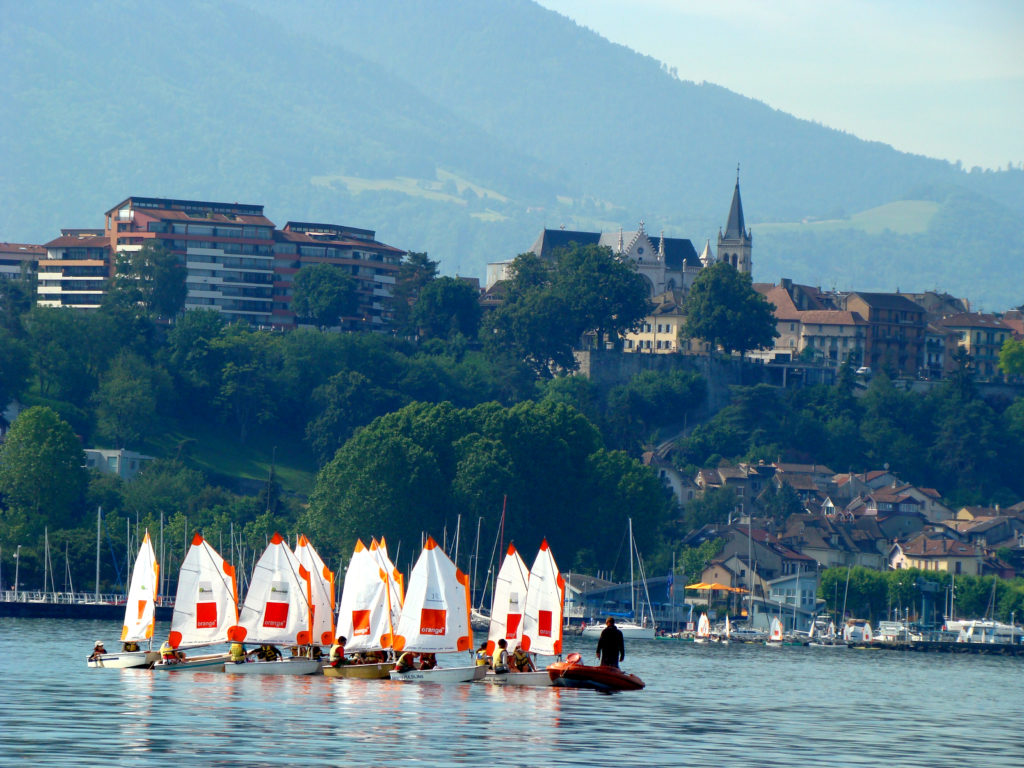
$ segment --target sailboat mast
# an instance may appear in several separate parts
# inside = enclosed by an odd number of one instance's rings
[[[631,611],[633,615],[632,619],[636,620],[635,603],[635,589],[633,563],[633,551],[634,547],[632,525],[632,518],[629,518],[629,537],[630,559],[630,582],[631,604]]]
[[[100,566],[100,547],[101,525],[101,518],[102,512],[101,507],[98,507],[97,514],[97,538],[96,542],[95,585],[95,601],[99,603]]]
[[[48,566],[49,560],[48,528],[49,527],[44,527],[44,545],[45,549],[44,560],[44,584],[43,588],[44,598],[48,591],[47,586],[49,570]]]

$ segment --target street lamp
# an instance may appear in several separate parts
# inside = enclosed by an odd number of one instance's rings
[[[16,568],[14,590],[14,602],[18,601],[18,587],[20,563],[20,551],[21,547],[20,543],[17,547],[15,556],[16,564]]]

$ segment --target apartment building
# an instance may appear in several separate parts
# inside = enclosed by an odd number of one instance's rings
[[[81,309],[96,309],[101,305],[105,284],[112,266],[110,244],[102,230],[88,229],[62,229],[61,236],[43,245],[46,257],[39,259],[37,275],[37,302],[40,306],[57,307],[71,307]]]
[[[843,297],[843,309],[856,313],[867,322],[864,364],[875,370],[890,369],[895,375],[916,376],[922,371],[924,361],[925,335],[926,325],[924,309],[901,294],[856,292]]]
[[[163,198],[130,197],[105,213],[105,231],[115,254],[136,251],[149,239],[158,240],[185,264],[187,292],[185,309],[214,309],[231,318],[259,326],[269,325],[272,317],[272,295],[274,279],[274,224],[264,216],[262,205],[221,203]]]
[[[0,243],[0,279],[16,279],[28,274],[36,272],[38,261],[46,257],[46,248],[40,245],[13,243]]]
[[[352,277],[356,284],[357,307],[353,316],[341,318],[342,330],[372,329],[378,331],[389,326],[393,319],[393,295],[403,251],[377,241],[373,230],[331,224],[296,222],[288,222],[283,229],[275,233],[274,252],[274,274],[273,325],[283,327],[295,327],[296,317],[291,307],[293,278],[302,266],[323,263],[334,265]]]
[[[984,379],[990,379],[999,376],[999,352],[1005,340],[1013,336],[1013,327],[993,315],[980,313],[961,313],[945,317],[937,324],[951,333],[955,344],[966,351],[971,358],[971,366],[975,375]]]

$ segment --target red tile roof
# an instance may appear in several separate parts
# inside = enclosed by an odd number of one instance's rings
[[[828,325],[839,325],[846,326],[869,325],[858,313],[850,311],[832,310],[808,310],[799,313],[799,318],[802,323]]]
[[[953,315],[942,318],[939,322],[940,325],[949,328],[980,328],[991,329],[1012,330],[1012,327],[993,315],[980,313],[960,313],[962,314]]]
[[[924,536],[919,536],[900,547],[905,555],[917,557],[973,557],[978,556],[978,552],[974,546],[949,539],[931,539]]]
[[[80,236],[66,235],[55,239],[45,244],[43,248],[50,249],[73,247],[90,248],[109,248],[109,239],[105,237],[89,236]]]

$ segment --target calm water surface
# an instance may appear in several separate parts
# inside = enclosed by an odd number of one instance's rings
[[[148,671],[86,669],[84,660],[96,638],[115,646],[120,627],[109,622],[3,618],[0,627],[0,764],[32,766],[163,765],[171,766],[472,765],[690,766],[1024,766],[1024,659],[734,645],[721,648],[667,640],[628,643],[625,668],[646,680],[646,690],[612,695],[565,689],[507,688],[481,684],[442,686],[305,677],[238,678],[221,674],[188,673],[156,675]],[[592,643],[570,637],[567,648],[593,656]]]

